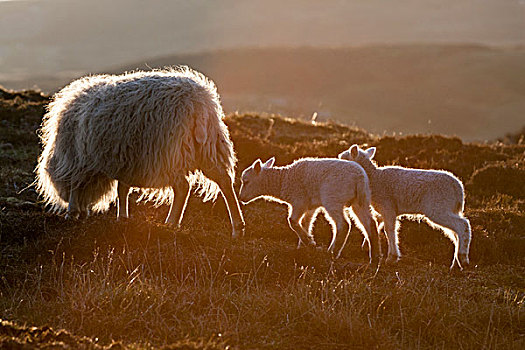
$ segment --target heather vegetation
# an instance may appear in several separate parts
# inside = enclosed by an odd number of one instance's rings
[[[11,92],[0,90],[0,320],[0,347],[12,348],[129,349],[167,348],[174,349],[279,348],[283,349],[402,348],[521,349],[525,347],[525,144],[508,136],[508,142],[477,144],[439,135],[375,136],[363,130],[334,123],[313,123],[274,115],[234,114],[226,118],[239,160],[237,175],[257,158],[265,160],[274,155],[279,166],[304,156],[334,157],[354,143],[377,147],[376,161],[381,165],[393,164],[412,167],[451,170],[466,185],[466,215],[472,224],[471,265],[466,271],[449,270],[454,246],[439,232],[422,223],[402,220],[399,246],[404,256],[397,265],[382,264],[377,271],[367,267],[368,253],[361,249],[362,236],[355,227],[341,258],[333,261],[327,252],[309,248],[296,249],[297,238],[286,223],[286,206],[261,200],[243,207],[247,225],[245,238],[231,240],[231,228],[222,199],[209,204],[192,195],[180,230],[163,224],[168,208],[132,203],[130,220],[116,222],[114,206],[108,213],[80,221],[70,221],[46,212],[30,185],[34,180],[33,170],[40,150],[36,133],[49,98],[34,92]],[[313,233],[319,245],[327,249],[332,233],[325,219],[317,220]],[[383,253],[387,249],[384,234],[380,237]]]

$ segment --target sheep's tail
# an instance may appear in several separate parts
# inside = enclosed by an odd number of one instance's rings
[[[464,209],[464,205],[465,199],[464,201],[465,196],[464,187],[461,181],[458,179],[454,177],[455,178],[456,186],[455,185],[456,191],[456,195],[453,197],[457,199],[456,200],[454,206],[454,212],[459,215],[463,215]]]
[[[363,173],[358,176],[355,186],[356,186],[357,202],[359,206],[367,208],[370,207],[371,203],[371,197],[368,176],[367,178],[366,174]]]
[[[44,204],[49,207],[52,212],[59,212],[63,210],[67,207],[67,199],[68,193],[65,187],[55,183],[51,177],[49,171],[50,145],[45,145],[48,146],[40,156],[35,171],[36,174],[35,185],[36,190],[43,199]]]
[[[39,137],[44,150],[39,157],[35,171],[36,176],[35,181],[35,187],[37,192],[42,197],[45,204],[53,212],[59,212],[63,210],[67,207],[67,198],[69,194],[67,189],[64,183],[57,183],[53,177],[55,168],[54,155],[56,148],[56,132],[58,128],[59,117],[52,112],[52,107],[57,104],[53,100],[48,108],[49,112],[43,117],[43,125],[41,130],[39,130]]]
[[[463,215],[464,209],[464,195],[462,192],[461,195],[459,197],[455,197],[459,199],[457,199],[454,208],[454,213],[458,214],[459,215]]]

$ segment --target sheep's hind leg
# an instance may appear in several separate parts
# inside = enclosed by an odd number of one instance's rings
[[[128,198],[130,187],[129,185],[125,184],[120,181],[118,181],[117,191],[118,195],[117,219],[117,220],[121,218],[128,218],[129,216],[128,203]]]
[[[379,241],[377,224],[372,215],[370,211],[369,207],[362,207],[357,205],[353,205],[353,211],[357,218],[361,223],[366,232],[363,233],[368,237],[369,247],[369,257],[371,262],[378,262],[380,253]]]
[[[304,230],[300,223],[300,219],[303,215],[305,211],[299,210],[296,208],[291,208],[288,218],[288,222],[291,229],[295,232],[298,237],[300,242],[301,242],[307,246],[314,246],[316,245],[315,241],[312,236],[308,234],[308,232]],[[298,248],[301,246],[298,244]]]
[[[433,215],[429,218],[432,222],[453,232],[453,236],[451,237],[455,246],[454,258],[451,266],[451,270],[453,268],[456,261],[461,269],[469,265],[469,260],[468,256],[471,237],[471,230],[469,221],[465,218],[459,215],[451,213],[442,213],[444,214]]]
[[[169,212],[165,222],[171,225],[176,225],[180,227],[184,212],[190,192],[190,185],[184,180],[178,181],[174,187],[175,194],[173,202],[171,204]]]

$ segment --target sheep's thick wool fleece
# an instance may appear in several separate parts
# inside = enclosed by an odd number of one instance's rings
[[[370,179],[370,186],[372,193],[372,204],[376,207],[382,207],[384,203],[396,203],[396,212],[401,213],[421,214],[430,211],[448,209],[456,213],[463,212],[464,192],[463,187],[461,183],[452,173],[438,170],[424,170],[398,167],[394,166],[377,167],[371,162],[362,164]]]
[[[362,195],[361,201],[370,203],[370,193],[368,189],[368,178],[361,166],[354,162],[350,162],[329,158],[325,159],[311,158],[304,158],[284,167],[276,167],[270,169],[274,174],[268,178],[267,188],[279,187],[280,193],[275,193],[276,197],[287,202],[295,202],[299,199],[304,202],[307,206],[322,206],[327,203],[345,203],[349,205],[348,200],[360,195]],[[360,182],[366,189],[366,191],[357,190],[356,187]]]
[[[145,72],[140,71],[121,75],[100,75],[86,77],[75,81],[56,94],[44,119],[40,137],[44,148],[36,169],[38,190],[49,205],[58,210],[66,207],[70,188],[82,188],[85,202],[96,201],[92,204],[95,211],[105,210],[116,197],[116,179],[135,187],[151,188],[143,196],[159,203],[171,201],[173,194],[170,186],[186,177],[191,182],[200,184],[207,199],[217,197],[218,188],[197,170],[205,163],[208,169],[215,167],[228,170],[230,177],[234,176],[235,158],[227,127],[222,120],[224,115],[215,85],[203,75],[186,67]]]

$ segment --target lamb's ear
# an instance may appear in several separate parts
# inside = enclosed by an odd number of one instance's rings
[[[372,159],[374,156],[376,152],[376,147],[371,147],[369,148],[364,152],[367,154],[367,155],[369,159]]]
[[[351,157],[355,159],[356,158],[357,158],[359,150],[359,148],[357,144],[353,144],[350,148],[349,150],[350,152]]]
[[[273,157],[266,161],[266,163],[264,165],[265,168],[271,168],[274,164],[275,161],[275,157]]]
[[[260,159],[258,159],[254,162],[253,167],[256,174],[260,173],[262,167],[262,163]]]

